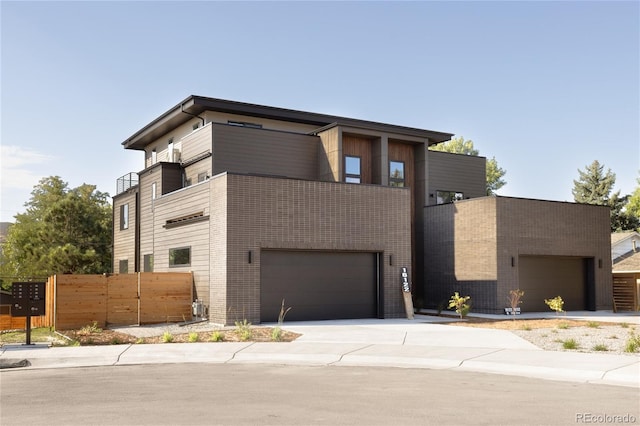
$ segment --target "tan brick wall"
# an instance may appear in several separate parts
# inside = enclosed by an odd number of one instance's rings
[[[408,189],[238,175],[227,175],[216,177],[211,189],[226,186],[227,207],[226,218],[227,245],[226,254],[226,312],[222,312],[222,305],[211,309],[213,320],[228,323],[244,318],[255,323],[260,321],[260,249],[340,250],[383,252],[382,283],[384,290],[384,317],[399,317],[405,315],[400,286],[400,266],[411,268],[410,193]],[[212,302],[214,298],[214,289],[222,289],[219,269],[212,268]],[[224,237],[215,242],[216,237],[212,236],[212,245],[224,244]],[[252,250],[252,264],[248,263],[248,251]],[[393,255],[393,266],[389,265],[389,255]]]
[[[518,287],[518,257],[524,255],[593,258],[595,263],[596,309],[611,309],[611,276],[609,210],[605,207],[559,202],[501,197],[485,197],[444,205],[424,208],[425,228],[425,306],[435,308],[457,290],[471,296],[475,312],[502,312],[509,290]]]

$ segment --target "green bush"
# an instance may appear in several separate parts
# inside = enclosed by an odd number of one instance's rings
[[[162,342],[165,343],[169,343],[173,342],[173,336],[170,332],[166,331],[165,331],[162,336]]]
[[[633,353],[637,352],[640,348],[640,336],[636,335],[632,329],[630,332],[630,336],[626,343],[625,348],[625,352],[632,353]]]
[[[218,330],[214,331],[213,331],[209,340],[213,342],[220,342],[224,340],[224,336],[222,332]]]
[[[188,336],[188,341],[189,343],[193,343],[198,342],[199,338],[199,336],[197,332],[190,332]]]
[[[447,306],[451,309],[454,308],[456,313],[458,313],[461,319],[469,313],[470,309],[470,296],[463,296],[465,297],[460,296],[458,292],[454,292],[454,294],[449,301],[449,305]]]
[[[555,298],[551,299],[545,299],[545,305],[546,303],[549,307],[549,308],[553,310],[558,314],[561,312],[564,312],[563,307],[564,302],[560,296],[556,296]]]
[[[567,339],[562,342],[562,345],[564,349],[578,349],[579,346],[575,339]]]
[[[251,323],[245,319],[241,322],[239,321],[235,321],[236,331],[236,332],[238,336],[241,341],[246,341],[251,339],[252,335]]]

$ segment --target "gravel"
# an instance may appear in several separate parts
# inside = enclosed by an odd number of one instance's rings
[[[525,339],[544,350],[583,352],[626,355],[640,357],[640,346],[635,353],[626,352],[625,349],[632,336],[640,336],[640,331],[639,326],[633,325],[624,326],[618,325],[601,325],[597,327],[581,326],[583,327],[555,328],[542,328],[527,330],[510,330],[515,334]],[[577,344],[577,349],[564,349],[563,343],[572,338]],[[595,349],[596,345],[600,346],[601,351]],[[636,338],[640,344],[640,338]]]

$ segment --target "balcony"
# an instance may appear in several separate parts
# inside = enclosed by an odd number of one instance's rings
[[[117,183],[116,194],[117,195],[131,188],[132,187],[137,186],[139,182],[137,173],[131,172],[117,179]]]

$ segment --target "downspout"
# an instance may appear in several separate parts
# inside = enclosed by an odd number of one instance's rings
[[[184,109],[184,105],[182,103],[181,106],[181,112],[183,113],[199,119],[202,120],[202,124],[203,128],[205,124],[205,120],[204,118],[199,116],[185,111]]]

